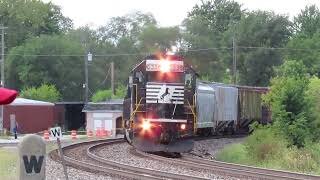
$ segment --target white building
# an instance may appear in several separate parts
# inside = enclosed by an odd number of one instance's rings
[[[118,134],[122,132],[122,117],[123,101],[122,99],[120,100],[111,100],[106,102],[96,103],[89,103],[84,106],[83,111],[86,115],[86,130],[88,131],[90,130],[96,134],[96,130],[103,129],[109,132],[111,132],[111,137],[115,137],[117,133]]]

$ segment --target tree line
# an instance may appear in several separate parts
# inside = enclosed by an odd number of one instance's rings
[[[187,15],[181,25],[170,27],[161,27],[151,13],[136,12],[106,20],[106,24],[96,29],[87,26],[74,28],[71,20],[62,14],[61,9],[51,2],[47,3],[37,0],[2,0],[0,4],[0,23],[7,27],[5,39],[6,47],[5,77],[7,86],[21,91],[33,87],[39,87],[43,84],[50,84],[55,86],[62,96],[60,100],[69,101],[83,101],[84,61],[89,52],[93,54],[93,61],[89,63],[89,82],[90,96],[101,90],[110,88],[110,77],[109,64],[112,60],[115,64],[115,71],[116,87],[125,84],[131,68],[147,54],[170,49],[174,46],[177,47],[177,53],[183,55],[186,59],[199,73],[201,79],[220,82],[231,83],[233,53],[236,48],[237,68],[237,83],[242,85],[261,86],[270,86],[270,78],[276,74],[274,68],[289,60],[300,60],[306,67],[306,71],[311,75],[318,76],[320,71],[319,48],[320,11],[315,5],[307,6],[291,21],[288,16],[268,11],[246,10],[238,3],[231,0],[209,0],[198,2]]]

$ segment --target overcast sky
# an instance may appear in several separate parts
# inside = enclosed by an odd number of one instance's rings
[[[107,20],[111,17],[117,16],[121,16],[134,11],[151,12],[155,17],[161,26],[168,26],[179,25],[187,15],[187,12],[191,10],[194,5],[201,2],[200,0],[42,0],[45,2],[51,1],[55,4],[60,6],[64,15],[72,19],[76,28],[87,24],[91,26],[96,27],[106,24]],[[255,10],[259,9],[264,10],[272,10],[277,13],[286,14],[292,17],[299,13],[306,5],[315,4],[320,8],[320,0],[234,0],[243,5],[243,8],[251,10]]]

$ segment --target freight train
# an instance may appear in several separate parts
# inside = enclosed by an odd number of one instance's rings
[[[199,135],[203,135],[246,132],[248,131],[248,124],[255,120],[262,121],[262,117],[261,94],[266,93],[269,89],[229,85],[207,82],[201,82],[197,80],[198,75],[192,67],[183,60],[182,56],[163,54],[154,54],[147,57],[131,71],[128,82],[128,88],[127,93],[124,99],[123,110],[123,114],[125,138],[129,143],[139,150],[147,152],[171,152],[178,153],[191,151],[194,144],[192,137]]]

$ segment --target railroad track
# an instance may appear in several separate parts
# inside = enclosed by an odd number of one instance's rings
[[[91,141],[73,144],[63,147],[64,154],[65,154],[64,158],[67,164],[70,166],[88,171],[95,172],[101,172],[106,174],[110,174],[121,177],[127,179],[157,180],[162,179],[176,179],[197,180],[201,180],[206,179],[200,177],[177,174],[160,171],[152,169],[142,168],[136,167],[122,163],[112,161],[96,155],[95,151],[101,147],[117,143],[125,142],[121,139],[114,139],[112,140],[107,140]],[[58,160],[57,152],[55,149],[55,152],[51,152],[50,155],[53,159]],[[81,151],[81,154],[73,153],[75,151]]]
[[[285,179],[298,180],[319,180],[320,176],[305,174],[292,172],[261,168],[236,164],[221,162],[222,161],[207,160],[202,158],[198,158],[190,157],[184,155],[180,158],[175,158],[173,159],[157,155],[145,153],[136,150],[131,152],[142,156],[150,158],[161,161],[169,161],[178,165],[195,168],[202,169],[210,170],[218,173],[218,174],[230,176],[235,177],[253,179],[264,179],[281,180]]]
[[[106,140],[90,141],[68,145],[63,147],[67,164],[76,168],[85,170],[87,171],[103,173],[127,179],[185,179],[187,180],[192,179],[198,180],[207,178],[165,172],[152,169],[137,167],[123,163],[112,161],[98,155],[98,151],[105,146],[124,142],[123,139],[110,139]],[[188,156],[188,154],[184,154],[179,158],[174,159],[152,154],[137,151],[132,148],[130,151],[131,154],[142,157],[174,164],[184,167],[202,170],[208,170],[214,174],[218,174],[224,176],[229,176],[250,179],[281,179],[304,180],[311,179],[309,180],[320,179],[320,176],[310,175],[306,174],[260,168],[216,161],[203,159],[204,158],[197,158]],[[57,152],[55,152],[56,160],[57,158]],[[71,153],[76,151],[81,153]],[[53,151],[49,154],[55,153]]]

